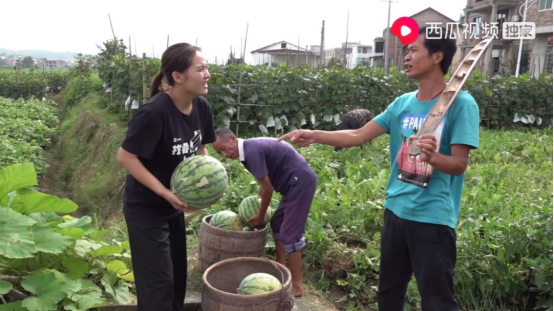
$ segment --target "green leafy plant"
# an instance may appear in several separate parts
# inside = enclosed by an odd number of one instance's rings
[[[42,149],[50,147],[51,143],[51,137],[56,134],[59,122],[58,117],[58,111],[56,103],[48,100],[42,101],[34,99],[26,100],[21,99],[17,100],[0,98],[0,137],[3,147],[0,153],[0,168],[13,164],[29,161],[33,162],[39,173],[44,173],[48,165],[42,155]]]
[[[132,292],[134,278],[130,265],[130,251],[128,242],[108,243],[100,239],[107,231],[98,231],[91,225],[92,219],[88,216],[77,218],[68,215],[62,216],[57,215],[75,212],[78,206],[69,200],[42,193],[32,188],[38,183],[33,164],[27,162],[9,166],[0,170],[0,250],[1,274],[10,276],[10,280],[21,280],[17,282],[0,281],[0,295],[3,299],[0,310],[24,310],[35,311],[58,310],[61,306],[65,310],[84,310],[108,304],[113,301],[126,305],[134,300]],[[30,296],[22,301],[6,302],[11,289],[20,290]]]

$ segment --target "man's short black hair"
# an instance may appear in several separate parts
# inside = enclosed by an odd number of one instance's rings
[[[450,33],[448,33],[444,27],[438,26],[428,26],[420,28],[419,34],[425,34],[424,45],[428,50],[430,55],[439,51],[443,52],[443,59],[440,64],[443,73],[445,76],[452,62],[453,57],[457,50],[456,40],[451,38],[450,37]]]

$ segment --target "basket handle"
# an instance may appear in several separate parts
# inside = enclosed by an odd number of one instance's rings
[[[285,294],[285,288],[284,284],[285,284],[284,274],[278,266],[272,261],[264,257],[260,257],[262,258],[266,261],[272,264],[275,268],[280,273],[281,277],[281,282],[282,286],[280,292],[280,296],[279,300],[278,309],[275,311],[291,311],[294,306],[294,301],[290,296]],[[272,302],[275,300],[271,301]]]

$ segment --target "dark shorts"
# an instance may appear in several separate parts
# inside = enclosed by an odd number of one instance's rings
[[[317,180],[314,173],[310,172],[301,173],[302,177],[294,181],[288,191],[283,195],[279,205],[272,218],[270,223],[273,233],[274,239],[281,241],[286,252],[290,253],[302,250],[305,246],[305,242],[302,238],[306,222],[317,185]]]

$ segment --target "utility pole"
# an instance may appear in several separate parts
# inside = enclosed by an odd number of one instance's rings
[[[386,33],[385,40],[384,59],[384,63],[385,61],[384,67],[385,73],[389,73],[389,66],[388,59],[389,49],[390,29],[390,18],[391,4],[392,0],[387,0],[385,1],[389,3],[388,8],[388,15]]]
[[[322,24],[321,37],[320,54],[320,67],[323,67],[324,63],[324,35],[325,25],[325,21],[323,20]]]
[[[346,57],[347,51],[348,40],[348,36],[349,18],[349,12],[348,10],[347,17],[347,25],[346,36],[346,40],[344,48],[344,52],[343,67],[344,68],[346,69],[347,67]]]
[[[517,62],[515,76],[518,77],[519,75],[521,58],[522,54],[523,44],[523,39],[520,33],[521,38],[519,44],[519,48]],[[523,23],[525,23],[526,22],[527,10],[529,6],[533,4],[536,0],[526,0],[522,6],[524,6]],[[518,11],[519,14],[521,14],[521,6]]]

